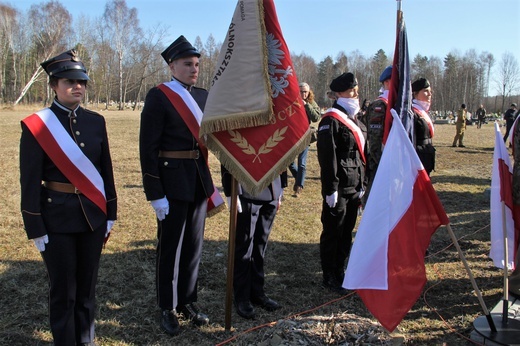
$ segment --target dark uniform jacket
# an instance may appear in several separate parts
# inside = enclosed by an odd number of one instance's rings
[[[147,94],[144,107],[141,116],[140,141],[140,157],[144,189],[147,200],[156,200],[166,196],[169,200],[173,199],[182,201],[193,202],[195,198],[196,179],[200,179],[207,197],[211,196],[214,190],[209,169],[202,154],[200,154],[198,159],[176,159],[159,157],[159,151],[183,151],[199,149],[197,141],[177,111],[163,92],[155,86]],[[209,93],[204,89],[192,87],[190,93],[202,111]]]
[[[426,171],[429,173],[434,170],[435,166],[435,149],[432,142],[432,136],[427,121],[417,114],[414,109],[414,122],[415,142],[416,151]]]
[[[321,170],[322,195],[324,197],[338,191],[339,196],[359,193],[365,187],[365,167],[360,154],[360,150],[353,134],[349,128],[333,117],[325,115],[319,123],[317,144],[318,158]],[[366,138],[366,127],[360,120],[354,120],[360,128]],[[344,108],[339,105],[335,102],[333,107],[347,114]]]
[[[20,162],[21,206],[23,219],[26,231],[29,239],[40,237],[50,232],[61,233],[70,233],[90,231],[98,228],[107,220],[116,220],[117,210],[117,203],[113,172],[106,129],[105,119],[99,114],[80,107],[75,111],[76,117],[68,117],[71,112],[59,107],[55,101],[50,108],[81,150],[90,160],[99,172],[104,182],[105,194],[107,201],[107,216],[94,203],[81,194],[65,193],[48,190],[42,186],[42,181],[48,181],[70,183],[65,176],[48,157],[25,124],[22,122],[22,132],[20,144]]]

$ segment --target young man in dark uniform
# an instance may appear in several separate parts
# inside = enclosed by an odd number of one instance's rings
[[[157,302],[161,312],[161,327],[170,335],[179,334],[178,312],[198,326],[209,323],[209,318],[199,311],[195,303],[197,299],[197,284],[208,199],[215,192],[206,159],[207,150],[198,137],[198,131],[208,91],[194,86],[198,79],[200,53],[181,35],[161,54],[168,64],[173,77],[171,81],[152,88],[147,95],[141,117],[140,140],[140,157],[144,189],[145,194],[155,211],[158,223],[158,234],[156,278]]]
[[[356,222],[358,210],[365,187],[365,150],[366,126],[357,118],[360,110],[358,94],[358,82],[352,73],[344,73],[332,81],[329,88],[336,93],[337,98],[332,107],[325,112],[319,124],[318,133],[317,150],[320,167],[323,202],[321,219],[323,227],[320,239],[320,255],[323,274],[323,286],[341,294],[345,294],[346,290],[342,288],[346,261],[350,251],[352,239],[352,232]]]

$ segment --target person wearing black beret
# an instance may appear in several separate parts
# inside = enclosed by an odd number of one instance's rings
[[[215,191],[207,161],[207,149],[197,134],[208,94],[206,90],[195,86],[198,78],[200,52],[182,35],[160,54],[168,65],[172,76],[172,80],[154,87],[147,94],[141,116],[139,147],[144,192],[155,212],[157,222],[156,279],[157,303],[160,309],[160,326],[167,334],[176,335],[180,332],[178,317],[183,316],[197,326],[209,324],[209,317],[200,311],[196,304],[199,266],[201,257],[206,214],[208,209],[208,200]]]
[[[432,90],[429,81],[425,78],[419,78],[412,83],[412,94],[413,98],[412,103],[412,110],[414,114],[414,126],[415,148],[418,155],[428,175],[435,169],[435,149],[432,141],[434,134],[434,125],[429,115],[429,112],[431,104]]]
[[[117,214],[117,199],[105,120],[102,116],[80,106],[86,91],[89,79],[85,67],[74,50],[70,50],[40,64],[49,76],[49,84],[56,95],[52,105],[22,120],[22,133],[20,143],[21,208],[25,231],[41,254],[48,273],[49,287],[49,317],[54,346],[84,345],[94,345],[95,295],[101,251],[108,238]]]
[[[328,109],[322,117],[318,127],[317,144],[318,160],[320,165],[321,191],[323,200],[321,217],[322,225],[322,232],[320,238],[320,257],[323,274],[322,286],[340,294],[346,294],[347,290],[342,287],[346,262],[352,244],[352,232],[355,225],[365,186],[365,170],[366,128],[360,120],[360,109],[358,93],[358,82],[353,73],[343,73],[331,82],[330,89],[338,96],[332,107]]]

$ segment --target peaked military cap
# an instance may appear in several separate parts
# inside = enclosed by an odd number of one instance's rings
[[[420,78],[418,79],[412,83],[412,92],[420,91],[421,90],[430,87],[430,85],[429,81],[425,78]]]
[[[71,79],[82,80],[89,80],[85,66],[79,58],[75,50],[70,50],[46,61],[41,63],[42,67],[49,76],[54,77]]]
[[[161,53],[162,56],[168,64],[177,59],[190,56],[195,56],[200,57],[201,54],[199,52],[196,48],[192,46],[190,42],[182,35],[181,35],[167,48]]]
[[[349,73],[344,73],[334,79],[333,80],[330,85],[330,89],[335,92],[342,92],[346,90],[351,89],[358,85],[357,80],[354,75],[353,73],[347,72]]]
[[[379,78],[379,82],[381,82],[381,83],[391,78],[392,68],[391,64],[390,66],[388,66],[384,69]]]

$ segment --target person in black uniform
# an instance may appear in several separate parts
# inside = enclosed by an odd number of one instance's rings
[[[412,110],[414,114],[414,122],[415,144],[416,151],[428,175],[435,169],[435,149],[433,145],[432,140],[434,133],[434,126],[428,112],[430,108],[431,102],[432,92],[429,81],[425,78],[420,78],[412,83],[412,93],[413,97],[412,104]]]
[[[267,187],[254,196],[239,184],[237,207],[238,211],[236,228],[233,281],[235,307],[238,314],[247,319],[255,318],[254,304],[268,311],[272,311],[282,308],[280,304],[266,295],[264,288],[264,259],[268,240],[284,189],[287,185],[287,173],[283,172]],[[223,165],[220,170],[225,194],[228,198],[228,205],[230,205],[232,176]]]
[[[512,103],[509,109],[504,113],[503,118],[506,122],[506,131],[503,138],[504,142],[505,144],[507,140],[512,127],[515,120],[518,114],[515,115],[517,106],[516,103]],[[512,146],[512,143],[510,143],[510,146]]]
[[[208,199],[215,190],[203,150],[207,150],[199,139],[198,130],[208,92],[195,86],[198,76],[200,54],[183,36],[182,35],[160,54],[168,64],[173,77],[171,81],[152,88],[147,94],[141,116],[140,139],[140,157],[143,179],[144,191],[157,216],[158,232],[156,279],[157,302],[161,312],[161,327],[170,335],[179,334],[178,312],[198,326],[210,323],[208,316],[202,313],[195,304],[197,300],[197,285]]]
[[[52,105],[22,120],[22,132],[20,144],[21,209],[26,232],[41,253],[48,272],[49,284],[49,313],[51,330],[55,345],[94,345],[95,290],[102,247],[108,236],[117,214],[117,200],[105,121],[101,115],[80,107],[89,79],[85,67],[72,49],[42,63],[43,68],[49,76],[49,85],[56,94]]]
[[[323,228],[320,238],[320,255],[323,274],[323,286],[344,295],[346,291],[342,286],[346,261],[350,251],[352,239],[352,232],[356,222],[358,211],[365,188],[365,166],[366,128],[359,118],[360,109],[358,95],[358,81],[352,73],[343,73],[331,82],[330,89],[337,94],[337,98],[333,105],[323,116],[318,128],[317,154],[320,166],[323,202],[321,219]]]

